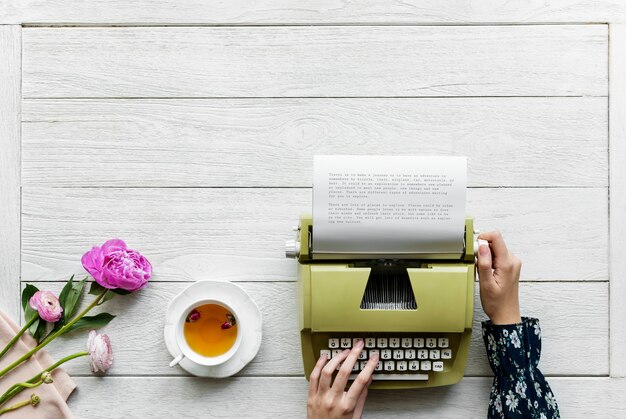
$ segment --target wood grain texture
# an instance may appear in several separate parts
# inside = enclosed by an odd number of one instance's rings
[[[540,318],[542,330],[542,350],[540,366],[543,373],[549,375],[608,375],[608,286],[607,282],[587,283],[545,283],[523,283],[520,292],[521,310],[524,315]],[[188,375],[183,369],[167,367],[171,359],[163,341],[163,331],[166,307],[172,299],[190,283],[151,283],[148,287],[135,295],[118,297],[102,306],[103,310],[119,316],[104,331],[110,336],[115,352],[115,364],[107,374],[124,376],[133,375]],[[299,333],[296,322],[296,284],[281,282],[241,282],[242,286],[260,308],[263,316],[263,340],[258,356],[238,375],[251,376],[277,376],[302,375]],[[487,319],[482,311],[476,286],[473,337],[466,372],[466,376],[491,376],[482,339],[480,321]],[[48,347],[56,360],[85,346],[87,335],[83,332],[56,341]],[[78,360],[67,364],[65,368],[73,376],[90,375],[86,360]],[[41,289],[49,289],[58,294],[64,283],[34,283]],[[585,348],[585,362],[580,362],[580,348]],[[85,301],[91,301],[91,295]]]
[[[214,380],[185,377],[123,377],[83,377],[75,379],[79,387],[69,399],[69,405],[77,416],[96,419],[113,417],[136,418],[169,418],[174,417],[197,418],[216,417],[293,418],[305,416],[308,384],[303,378],[295,377],[256,378],[242,377]],[[456,386],[422,390],[386,391],[369,391],[363,418],[482,418],[486,416],[491,382],[491,378],[465,378]],[[558,402],[562,417],[586,419],[591,417],[614,418],[623,418],[626,413],[623,404],[623,395],[626,390],[626,380],[602,378],[555,378],[549,380]]]
[[[340,2],[329,0],[316,0],[297,5],[286,0],[260,2],[252,0],[241,0],[225,3],[220,3],[197,0],[136,0],[131,2],[119,0],[102,0],[86,2],[79,0],[5,0],[0,5],[0,23],[55,24],[257,24],[361,24],[366,23],[405,24],[530,23],[614,22],[626,20],[626,8],[621,0],[551,0],[531,2],[505,2],[458,0],[443,3],[435,0],[382,1],[376,0],[353,2]]]
[[[80,261],[81,255],[92,246],[113,237],[126,238],[130,247],[140,250],[150,258],[156,268],[155,281],[186,281],[212,277],[241,281],[292,281],[295,277],[295,262],[284,258],[284,241],[292,237],[291,226],[297,225],[300,214],[311,212],[311,189],[251,188],[236,189],[214,188],[24,188],[22,222],[22,275],[25,280],[65,280],[71,273],[84,274]],[[523,278],[543,280],[606,280],[608,275],[608,200],[606,188],[479,188],[468,190],[467,213],[473,216],[482,231],[500,229],[512,250],[524,261]]]
[[[312,177],[312,154],[354,154],[467,155],[469,186],[608,186],[607,99],[584,98],[310,99],[139,100],[27,100],[23,102],[22,151],[22,183],[28,186],[204,186],[310,186]]]
[[[624,302],[626,298],[626,268],[623,262],[626,258],[626,166],[624,162],[626,158],[626,25],[611,25],[610,64],[611,72],[610,99],[610,123],[609,127],[610,137],[610,242],[610,291],[611,359],[611,376],[622,377],[626,376],[626,306]]]
[[[20,141],[21,69],[21,27],[13,25],[0,25],[0,181],[0,308],[17,322],[19,318],[20,244]]]
[[[259,97],[468,96],[607,96],[607,25],[540,26],[405,26],[337,27],[327,26],[261,27],[39,28],[25,28],[23,35],[23,97],[28,98],[65,97]]]

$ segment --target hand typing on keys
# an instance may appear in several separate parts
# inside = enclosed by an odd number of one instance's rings
[[[339,418],[361,418],[372,375],[377,364],[379,356],[375,354],[367,363],[365,367],[359,374],[347,391],[345,389],[354,366],[358,361],[359,356],[364,347],[364,340],[359,340],[352,349],[346,349],[329,361],[326,355],[321,355],[311,375],[307,406],[307,414],[309,419],[326,418],[332,419]],[[341,363],[341,365],[333,383],[333,374]]]

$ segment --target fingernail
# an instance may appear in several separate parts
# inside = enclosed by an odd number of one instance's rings
[[[361,349],[363,349],[364,345],[364,341],[361,339],[359,339],[356,344],[355,347],[360,350]]]
[[[489,250],[488,246],[484,245],[482,245],[479,247],[479,251],[480,255],[484,256],[488,255],[490,251]]]

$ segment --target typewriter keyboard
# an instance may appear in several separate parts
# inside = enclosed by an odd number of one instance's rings
[[[364,348],[353,368],[353,374],[349,377],[353,380],[365,366],[369,358],[378,353],[379,359],[373,375],[373,380],[428,380],[429,374],[434,374],[442,372],[451,367],[453,356],[453,349],[454,343],[447,337],[426,336],[422,337],[390,337],[364,337]],[[359,338],[355,337],[330,337],[320,351],[320,356],[325,353],[329,359],[356,344]]]

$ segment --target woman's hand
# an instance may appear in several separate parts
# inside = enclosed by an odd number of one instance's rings
[[[307,406],[308,419],[360,418],[362,413],[371,380],[372,374],[378,362],[378,355],[370,358],[365,367],[359,374],[347,391],[345,389],[354,364],[358,361],[358,357],[364,346],[363,340],[359,340],[352,349],[345,350],[328,361],[325,355],[321,355],[311,375]],[[333,383],[332,380],[333,374],[343,361]]]
[[[489,246],[481,245],[478,252],[478,270],[480,285],[480,296],[483,309],[494,324],[513,324],[521,322],[519,306],[518,286],[521,267],[521,261],[509,252],[503,239],[499,232],[490,232],[479,234],[478,238],[489,242]]]

